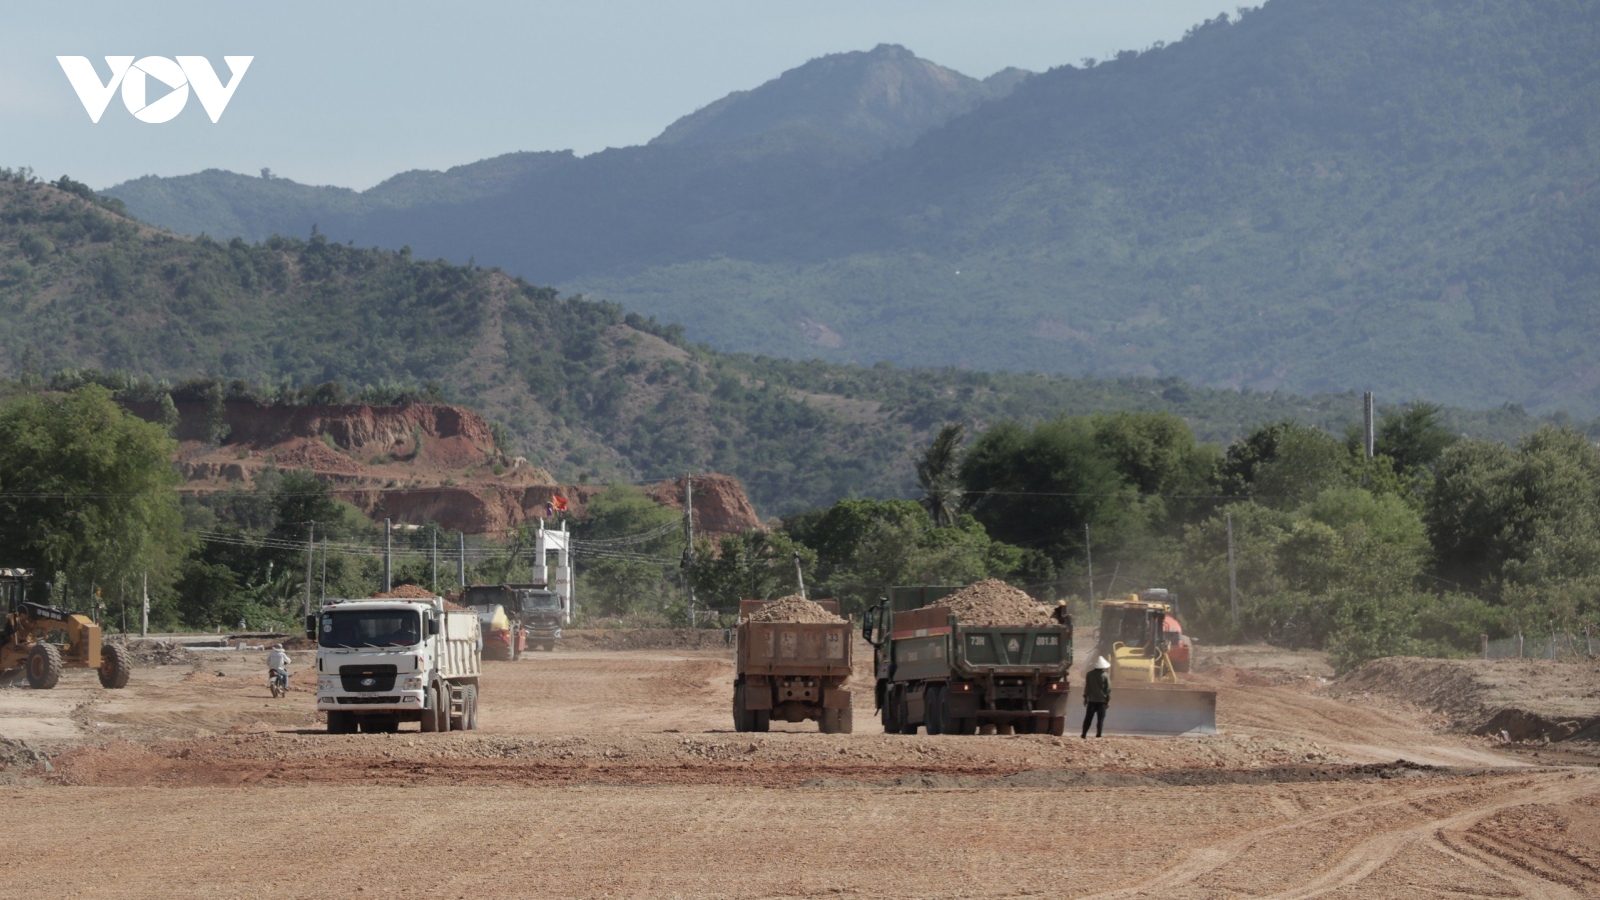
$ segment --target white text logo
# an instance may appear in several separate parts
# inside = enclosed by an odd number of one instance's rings
[[[223,56],[230,71],[230,81],[224,86],[207,58],[200,56],[179,56],[174,60],[156,55],[136,59],[131,56],[104,56],[112,77],[103,83],[88,58],[81,56],[57,56],[59,62],[93,122],[97,124],[120,85],[124,105],[140,121],[155,124],[167,122],[177,116],[187,103],[191,87],[213,123],[218,122],[254,56]],[[169,91],[155,100],[147,100],[150,80],[163,84]]]

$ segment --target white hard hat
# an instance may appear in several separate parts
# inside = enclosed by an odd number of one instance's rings
[[[1092,668],[1102,670],[1111,668],[1111,663],[1103,656],[1097,656],[1092,663]]]
[[[282,643],[276,643],[273,645],[273,649],[281,650],[283,647]]]

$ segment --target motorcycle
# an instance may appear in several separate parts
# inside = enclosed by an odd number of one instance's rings
[[[269,671],[269,687],[274,698],[280,698],[286,695],[288,691],[288,674],[286,670],[274,668]]]

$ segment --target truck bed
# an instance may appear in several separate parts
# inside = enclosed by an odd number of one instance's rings
[[[847,623],[746,622],[738,627],[737,670],[738,674],[848,676],[851,670],[852,627]]]
[[[1063,625],[1027,626],[962,625],[943,606],[895,613],[890,637],[894,644],[895,681],[912,681],[947,678],[953,673],[966,676],[982,673],[1006,674],[1067,673],[1072,663],[1071,631]]]

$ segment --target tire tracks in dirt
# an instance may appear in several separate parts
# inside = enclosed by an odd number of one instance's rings
[[[1089,895],[1094,900],[1152,896],[1173,897],[1214,893],[1201,883],[1211,876],[1236,875],[1244,865],[1266,865],[1274,859],[1291,864],[1306,864],[1310,853],[1296,853],[1285,857],[1256,851],[1288,845],[1307,848],[1317,846],[1314,833],[1320,830],[1360,828],[1371,834],[1306,872],[1255,870],[1256,879],[1281,882],[1278,888],[1250,893],[1276,900],[1304,900],[1358,887],[1404,851],[1422,843],[1469,869],[1515,884],[1528,896],[1572,897],[1573,878],[1533,861],[1550,855],[1532,846],[1520,848],[1468,830],[1506,810],[1538,804],[1568,803],[1600,791],[1600,782],[1585,774],[1557,771],[1492,784],[1461,784],[1431,788],[1336,809],[1238,835],[1213,845],[1192,849],[1175,865],[1135,885]],[[1401,823],[1384,828],[1383,818],[1399,818]]]

